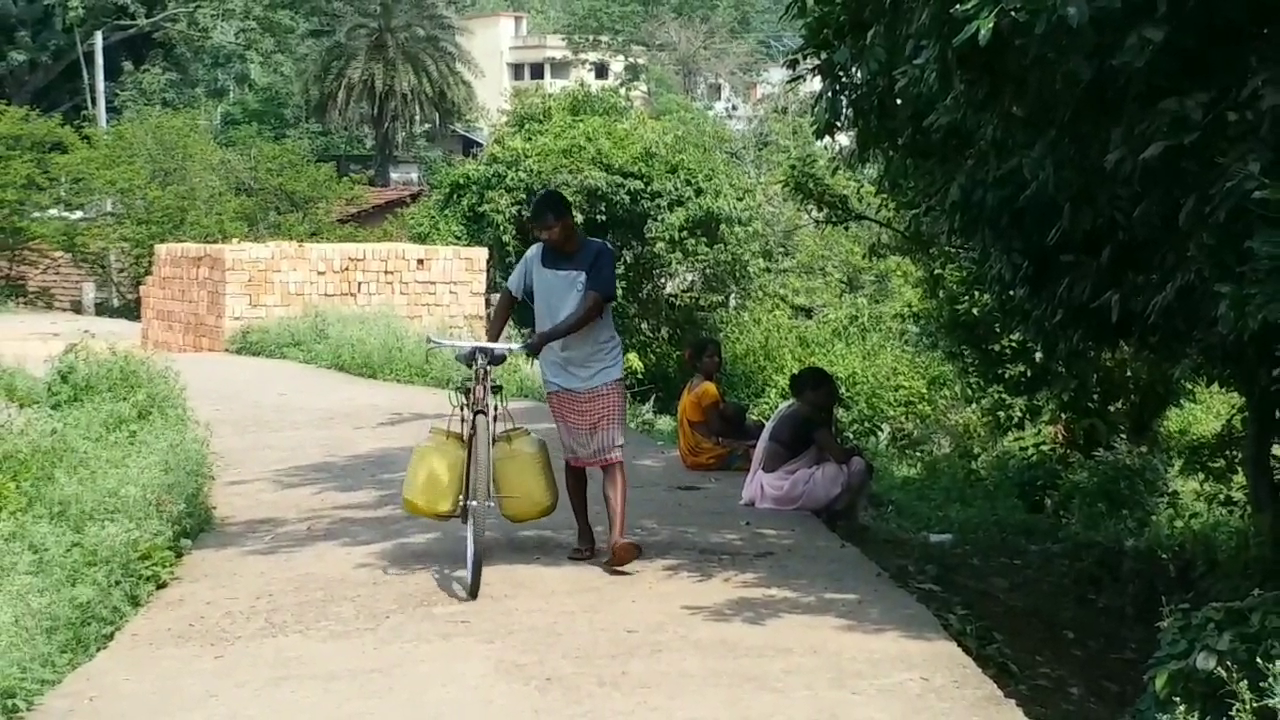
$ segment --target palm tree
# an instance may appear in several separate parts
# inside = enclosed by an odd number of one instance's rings
[[[332,124],[366,127],[373,133],[375,158],[374,183],[388,187],[395,152],[405,132],[443,124],[459,118],[474,102],[474,93],[468,74],[477,72],[476,62],[460,44],[460,25],[443,0],[378,0],[365,4],[336,0],[323,24],[324,38],[310,82],[318,116]]]

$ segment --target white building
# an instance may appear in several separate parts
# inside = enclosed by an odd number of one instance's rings
[[[626,66],[624,59],[589,53],[574,53],[563,34],[528,34],[529,14],[514,12],[498,12],[464,17],[460,22],[464,32],[460,39],[462,45],[478,63],[480,73],[472,78],[477,100],[487,116],[486,125],[495,122],[507,108],[513,91],[520,88],[539,86],[553,93],[580,81],[593,86],[617,84]]]
[[[791,72],[780,66],[773,66],[763,70],[753,79],[746,84],[741,94],[735,91],[729,83],[717,81],[709,81],[706,85],[704,92],[713,115],[723,118],[733,129],[744,129],[749,123],[754,111],[754,106],[770,95],[782,90],[791,80],[793,76]],[[812,94],[821,89],[821,79],[807,74],[795,84],[797,88],[802,94]]]

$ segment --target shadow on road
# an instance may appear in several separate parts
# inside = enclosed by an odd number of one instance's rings
[[[632,433],[627,450],[629,482],[629,526],[647,554],[632,577],[618,577],[617,582],[637,582],[654,572],[696,583],[720,583],[730,588],[725,601],[683,604],[682,610],[707,621],[763,625],[786,617],[815,616],[839,619],[841,628],[861,632],[890,632],[937,640],[940,632],[933,618],[888,581],[874,564],[832,535],[810,514],[757,511],[737,505],[742,474],[694,473],[683,469],[672,450]],[[303,492],[323,498],[310,512],[283,517],[268,516],[226,521],[200,544],[258,554],[292,553],[323,543],[369,549],[367,562],[389,575],[429,573],[448,596],[460,597],[456,582],[464,562],[464,534],[460,522],[443,523],[407,516],[400,507],[400,485],[413,445],[376,448],[229,480],[237,484],[270,484],[276,491]],[[497,517],[491,521],[485,548],[489,568],[510,564],[569,566],[565,555],[575,538],[570,510],[562,492],[560,506],[550,518],[517,526]],[[514,422],[548,439],[554,455],[559,446],[544,406],[521,402],[510,407]],[[365,431],[417,423],[424,435],[428,424],[444,422],[449,413],[415,412],[389,415]],[[604,513],[598,493],[599,475],[592,474],[592,507],[598,542],[603,540]]]

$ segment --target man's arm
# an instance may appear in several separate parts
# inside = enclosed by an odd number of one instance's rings
[[[587,291],[582,302],[577,310],[563,321],[543,332],[539,333],[541,344],[545,345],[560,340],[581,330],[603,315],[606,303],[601,294],[591,291]]]
[[[487,328],[487,342],[498,342],[509,321],[517,302],[517,300],[510,290],[504,288],[500,295],[496,304],[492,311]]]
[[[530,249],[517,263],[510,274],[506,286],[501,293],[488,321],[487,330],[487,342],[498,342],[508,323],[518,301],[526,296],[527,267],[529,256],[534,250]]]
[[[584,298],[578,309],[563,321],[539,334],[541,343],[545,345],[562,339],[583,329],[602,316],[608,303],[616,300],[616,257],[612,247],[602,243],[586,273]]]

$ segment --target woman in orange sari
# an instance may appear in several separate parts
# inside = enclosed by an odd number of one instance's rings
[[[677,408],[677,434],[679,454],[684,465],[691,470],[705,471],[720,470],[748,470],[751,464],[755,433],[748,422],[745,408],[735,403],[727,403],[715,379],[723,366],[721,344],[712,338],[701,338],[692,344],[685,354],[686,361],[695,373],[682,392]]]

